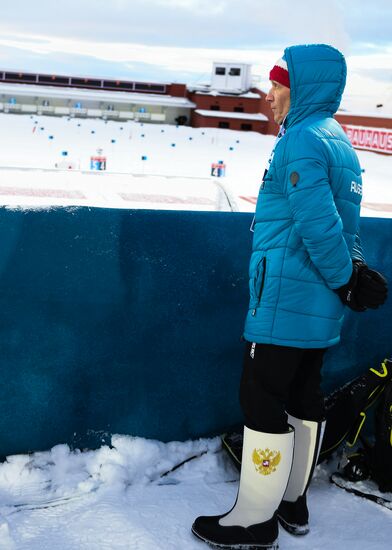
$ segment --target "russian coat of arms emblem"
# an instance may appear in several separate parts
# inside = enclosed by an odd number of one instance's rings
[[[281,455],[280,451],[275,451],[268,449],[263,450],[259,449],[254,449],[252,456],[252,459],[255,466],[256,471],[263,475],[269,475],[274,472],[275,472],[281,460]]]

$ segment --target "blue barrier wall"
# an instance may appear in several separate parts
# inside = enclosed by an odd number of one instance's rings
[[[247,214],[122,210],[83,208],[13,211],[0,208],[0,274],[1,278],[0,295],[0,455],[48,448],[62,441],[82,447],[98,445],[112,433],[124,433],[166,440],[184,439],[215,434],[242,421],[237,396],[243,349],[240,339],[248,298],[247,268],[251,242],[249,227],[252,216]],[[327,355],[324,386],[327,392],[391,353],[392,315],[390,299],[384,309],[359,315],[348,312],[341,345],[332,349]],[[362,219],[362,237],[368,263],[382,269],[392,281],[392,220]]]

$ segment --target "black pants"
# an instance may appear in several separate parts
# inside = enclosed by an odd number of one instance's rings
[[[281,433],[287,431],[287,412],[300,419],[319,421],[324,418],[324,400],[320,388],[323,357],[326,349],[304,349],[266,344],[254,344],[247,342],[245,352],[240,390],[240,402],[245,418],[245,423],[249,428],[259,431],[274,433]]]

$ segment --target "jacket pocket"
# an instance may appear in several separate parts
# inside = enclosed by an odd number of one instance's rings
[[[252,316],[256,315],[256,311],[260,303],[262,296],[265,281],[266,269],[266,256],[262,257],[257,266],[255,277],[253,280],[254,290],[254,298],[252,312]]]

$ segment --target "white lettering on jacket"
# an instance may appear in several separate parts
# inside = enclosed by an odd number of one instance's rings
[[[352,181],[350,191],[360,195],[362,195],[362,185],[363,184]]]

